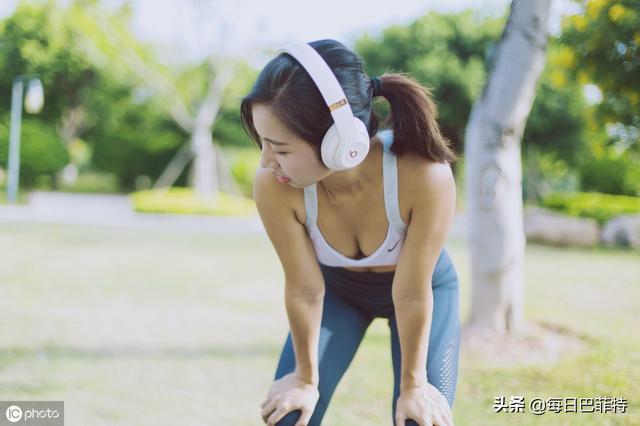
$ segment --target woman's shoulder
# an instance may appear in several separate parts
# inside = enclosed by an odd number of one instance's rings
[[[306,221],[306,216],[304,202],[304,189],[278,183],[272,172],[268,168],[258,167],[254,177],[254,186],[253,190],[254,200],[262,199],[264,202],[278,207],[278,210],[292,211],[296,219],[299,223],[304,225]]]
[[[399,198],[406,209],[410,211],[413,205],[418,201],[427,197],[433,200],[437,200],[441,197],[449,197],[448,192],[455,192],[455,185],[453,171],[450,164],[432,160],[416,153],[407,152],[402,155],[397,157],[398,173],[398,186]]]
[[[406,175],[404,180],[409,184],[428,185],[431,183],[440,183],[444,180],[453,179],[453,171],[449,163],[441,163],[430,159],[415,153],[408,152],[397,157],[398,167],[398,175],[402,174]]]
[[[452,175],[452,170],[450,164],[438,162],[428,158],[418,153],[410,151],[405,151],[402,155],[396,156],[399,174],[404,174],[406,178],[405,181],[410,184],[424,182],[424,178],[430,180],[435,179],[439,179],[448,175]],[[392,129],[382,129],[376,135],[386,151],[390,152],[394,142]]]

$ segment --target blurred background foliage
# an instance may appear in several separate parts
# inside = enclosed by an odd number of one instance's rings
[[[24,185],[31,186],[35,184],[38,177],[55,175],[56,172],[68,163],[70,156],[56,130],[43,121],[28,118],[22,121],[22,131],[21,138],[22,142],[21,157],[21,180]],[[9,124],[6,115],[0,123],[0,162],[6,165],[8,154]]]
[[[23,74],[39,74],[45,88],[45,107],[41,114],[24,118],[21,182],[28,187],[36,185],[74,189],[60,180],[69,163],[80,172],[76,182],[88,191],[95,182],[95,191],[127,191],[148,189],[190,137],[173,114],[178,99],[192,112],[196,101],[207,89],[207,63],[164,63],[159,47],[139,42],[131,31],[131,10],[127,4],[113,12],[101,7],[100,1],[71,1],[65,7],[53,1],[21,2],[13,14],[0,22],[0,98],[9,99],[13,77]],[[583,12],[564,18],[560,33],[552,38],[535,102],[523,136],[523,196],[528,203],[540,203],[546,194],[556,191],[589,191],[640,197],[640,69],[640,14],[637,0],[580,2]],[[397,71],[408,72],[432,89],[438,105],[442,130],[459,153],[463,153],[465,127],[473,102],[482,90],[506,17],[488,17],[472,10],[454,14],[429,13],[405,25],[391,25],[375,35],[365,33],[355,41],[355,50],[363,57],[369,76]],[[234,78],[228,87],[212,130],[212,139],[229,165],[227,172],[236,183],[236,192],[250,197],[253,174],[258,162],[258,153],[242,130],[238,114],[240,98],[248,92],[259,71],[241,60],[228,58],[237,62]],[[9,102],[0,103],[0,168],[6,164]],[[188,170],[177,179],[176,186],[188,185]],[[375,108],[383,116],[388,113],[386,104],[380,101]],[[460,179],[461,163],[454,167]]]
[[[584,13],[572,16],[565,19],[560,40],[566,45],[571,47],[568,66],[569,76],[583,83],[595,82],[603,93],[602,101],[596,110],[603,122],[609,124],[618,124],[628,128],[618,137],[622,143],[633,143],[626,138],[635,136],[634,150],[640,151],[637,141],[640,116],[640,0],[593,0],[583,1]]]

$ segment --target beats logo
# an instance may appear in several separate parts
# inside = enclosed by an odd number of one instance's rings
[[[353,158],[357,156],[358,155],[358,151],[354,151],[350,150],[349,153],[350,157]]]

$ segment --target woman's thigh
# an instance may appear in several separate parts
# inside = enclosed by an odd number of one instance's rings
[[[320,424],[336,387],[352,360],[370,323],[371,319],[346,302],[339,296],[327,288],[325,293],[318,349],[319,373],[319,389],[320,397],[308,426],[316,426]],[[291,335],[289,331],[276,371],[275,380],[295,371],[295,358]],[[296,410],[288,414],[279,421],[276,425],[294,425],[300,416],[300,411]]]

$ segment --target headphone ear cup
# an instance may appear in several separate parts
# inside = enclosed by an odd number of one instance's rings
[[[356,133],[355,140],[342,142],[336,125],[332,125],[325,134],[321,148],[321,155],[324,163],[330,170],[342,170],[354,167],[360,164],[366,156],[369,150],[370,144],[370,140],[366,126],[359,118],[353,117]]]
[[[340,168],[336,158],[339,154],[340,138],[336,124],[333,124],[327,131],[324,136],[321,146],[321,154],[322,160],[326,167],[332,170],[339,170]]]

